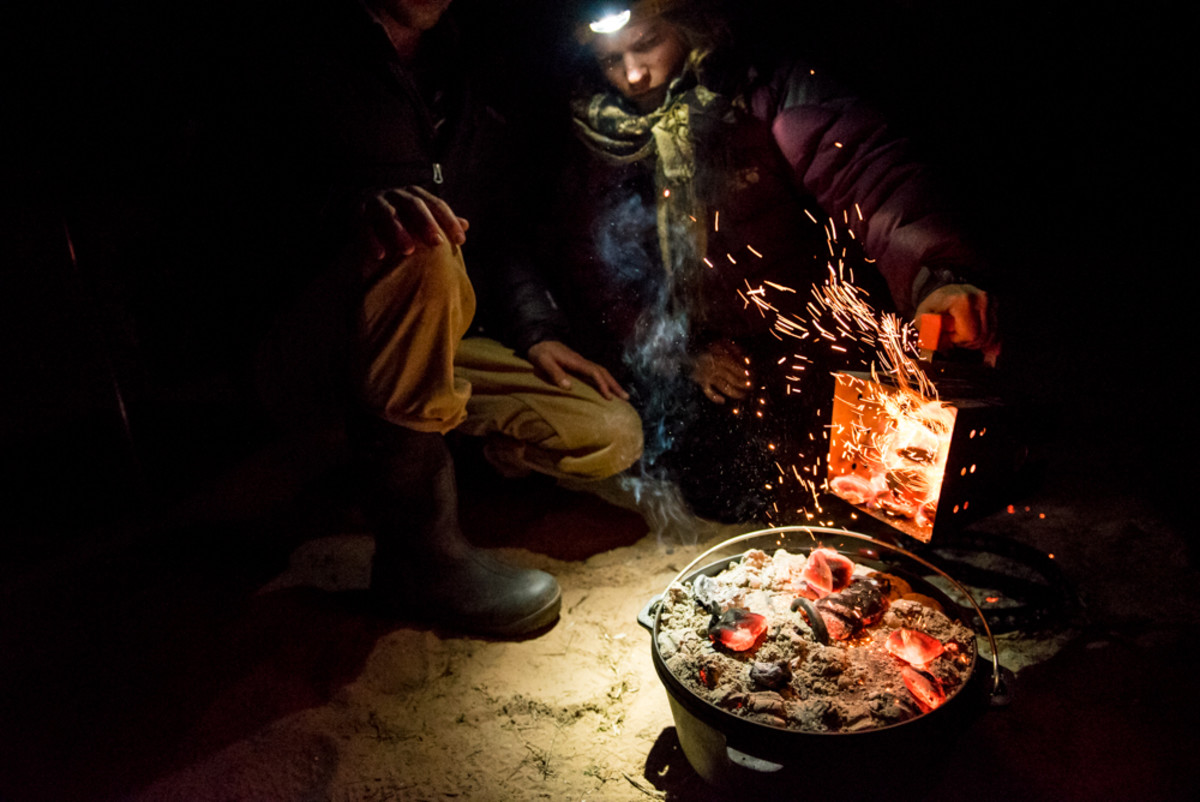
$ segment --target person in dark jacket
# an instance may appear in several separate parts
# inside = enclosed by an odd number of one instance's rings
[[[987,294],[968,280],[980,262],[951,223],[924,167],[912,158],[907,144],[880,116],[813,67],[792,58],[763,66],[742,58],[729,44],[719,11],[703,0],[635,0],[603,6],[616,14],[589,16],[578,33],[594,64],[571,102],[578,144],[568,169],[561,233],[562,266],[550,279],[572,326],[570,341],[584,355],[605,365],[630,389],[647,431],[643,469],[663,471],[678,483],[694,511],[725,521],[757,517],[777,502],[779,464],[803,449],[808,462],[821,457],[810,435],[820,433],[832,396],[831,361],[812,364],[799,387],[785,379],[796,345],[782,342],[745,291],[766,286],[794,288],[802,295],[828,274],[831,229],[845,228],[837,249],[861,250],[859,284],[873,284],[866,258],[873,262],[877,297],[890,295],[894,308],[906,316],[941,312],[954,321],[950,342],[995,356],[998,340]]]
[[[264,104],[247,110],[268,119],[246,129],[264,140],[244,169],[261,173],[254,183],[275,189],[274,203],[253,222],[276,230],[287,273],[267,282],[278,295],[285,283],[305,287],[279,315],[259,352],[259,384],[267,405],[295,426],[318,426],[333,414],[348,414],[351,445],[361,467],[366,510],[377,537],[371,587],[382,600],[409,616],[476,632],[508,637],[550,625],[559,612],[561,596],[556,581],[543,571],[515,569],[470,544],[460,530],[453,458],[444,435],[454,431],[489,437],[488,454],[507,469],[540,471],[558,477],[597,479],[621,472],[638,458],[642,442],[638,418],[609,372],[560,343],[550,301],[528,262],[515,193],[522,185],[507,166],[513,155],[504,117],[480,96],[470,59],[447,12],[451,0],[330,0],[286,35],[287,53],[254,79],[263,83]],[[314,397],[334,401],[311,408]]]

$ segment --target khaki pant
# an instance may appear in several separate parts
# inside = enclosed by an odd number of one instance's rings
[[[447,433],[452,430],[490,438],[488,453],[513,467],[523,467],[561,478],[601,479],[619,473],[639,459],[642,445],[641,422],[634,408],[621,399],[606,400],[582,378],[575,377],[567,391],[538,376],[531,364],[495,340],[482,337],[464,338],[475,311],[476,300],[459,248],[446,243],[434,248],[423,247],[392,264],[372,267],[357,305],[358,313],[351,338],[352,382],[366,410],[393,423],[420,431]],[[312,331],[332,331],[337,325],[308,322],[314,313],[344,306],[346,296],[330,282],[316,288],[296,315],[307,336],[275,336],[275,350],[309,349],[284,360],[293,374],[327,370],[320,365],[339,360],[318,354]],[[292,377],[286,383],[308,388],[322,383]],[[283,331],[296,327],[285,323]]]
[[[571,389],[565,390],[536,375],[532,365],[496,341],[485,338],[468,338],[461,343],[454,365],[454,378],[467,382],[472,392],[466,406],[467,420],[458,428],[466,434],[495,436],[496,454],[505,454],[510,462],[557,477],[595,479],[609,477],[631,466],[642,453],[642,428],[639,416],[629,403],[617,398],[606,400],[582,378],[573,378]]]

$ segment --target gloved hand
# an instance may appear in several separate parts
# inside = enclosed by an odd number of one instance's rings
[[[995,313],[995,303],[986,292],[970,284],[947,284],[931,292],[917,307],[915,318],[919,320],[923,314],[939,314],[948,316],[951,322],[947,336],[948,342],[951,346],[981,351],[986,364],[994,366],[999,355],[1001,343]]]

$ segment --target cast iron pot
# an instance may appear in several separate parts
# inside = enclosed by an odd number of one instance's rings
[[[848,776],[856,784],[870,778],[890,783],[898,772],[910,774],[921,765],[937,770],[933,762],[948,741],[959,735],[970,718],[990,705],[1002,704],[1006,691],[997,657],[996,643],[981,610],[966,589],[935,566],[912,553],[861,534],[823,527],[793,526],[758,530],[727,540],[703,553],[672,580],[686,584],[702,572],[713,577],[752,548],[771,553],[778,549],[807,554],[817,547],[833,548],[856,563],[905,578],[915,590],[940,602],[945,613],[987,639],[991,672],[979,671],[978,643],[967,681],[937,709],[906,721],[884,727],[850,732],[804,732],[758,723],[721,709],[692,692],[667,668],[657,646],[662,593],[651,599],[639,613],[638,622],[651,633],[652,659],[658,675],[666,689],[680,745],[690,765],[704,780],[716,786],[791,798],[796,792],[846,792]],[[962,602],[950,599],[943,586]]]

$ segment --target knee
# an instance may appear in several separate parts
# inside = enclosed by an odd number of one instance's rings
[[[408,307],[415,305],[419,308],[435,308],[458,303],[474,303],[474,296],[459,249],[447,242],[436,246],[419,246],[413,253],[394,260],[364,266],[366,301],[369,306],[385,306],[389,303],[401,303]]]
[[[643,446],[642,422],[634,408],[625,402],[614,401],[603,405],[602,413],[594,418],[592,432],[593,448],[586,458],[575,461],[576,474],[586,479],[602,479],[618,474],[632,466],[641,457]]]
[[[420,249],[403,261],[401,269],[406,269],[415,275],[425,293],[431,293],[437,296],[452,296],[461,292],[466,275],[460,252],[457,247],[445,242],[437,246]]]
[[[614,404],[615,409],[609,429],[614,449],[622,463],[620,470],[625,470],[640,458],[643,450],[643,426],[641,418],[633,407],[623,402],[618,405]]]

